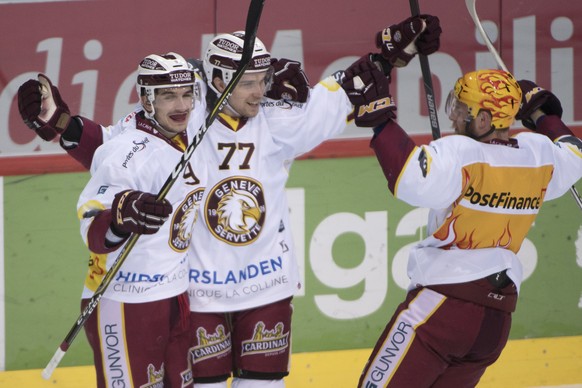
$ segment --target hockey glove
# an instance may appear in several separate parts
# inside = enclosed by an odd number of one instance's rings
[[[62,99],[58,90],[44,74],[38,74],[38,80],[29,80],[20,86],[18,90],[18,106],[20,114],[25,124],[32,129],[44,140],[50,141],[67,129],[71,119],[70,111],[66,103]]]
[[[155,195],[139,191],[127,190],[116,194],[112,206],[112,231],[119,236],[123,237],[131,233],[144,234],[153,234],[157,232],[173,211],[172,205],[166,199],[158,200]]]
[[[290,100],[302,103],[306,102],[309,93],[310,87],[308,79],[301,67],[301,63],[283,58],[278,60],[272,57],[271,64],[274,70],[271,88],[267,91],[266,96],[272,99],[278,100],[279,99]]]
[[[376,34],[376,46],[381,49],[382,56],[391,64],[396,67],[403,67],[407,65],[414,56],[418,52],[414,42],[424,29],[425,24],[420,17],[411,17],[398,24],[392,25]]]
[[[533,82],[528,80],[520,80],[518,83],[522,92],[522,98],[519,110],[516,116],[516,120],[521,120],[522,124],[527,128],[532,130],[536,130],[536,123],[531,119],[531,115],[538,109],[542,111],[547,115],[555,115],[561,118],[563,111],[560,101],[554,94],[540,87]]]
[[[391,119],[396,117],[395,113],[396,107],[391,97],[389,89],[390,79],[378,67],[372,60],[373,56],[370,54],[364,56],[355,62],[344,72],[344,76],[341,85],[354,107],[354,118],[356,126],[365,127],[375,127]]]
[[[426,14],[422,15],[419,17],[425,21],[426,26],[422,33],[418,37],[415,42],[415,44],[419,53],[425,55],[429,55],[435,52],[439,49],[440,45],[440,36],[442,32],[439,19],[438,17]]]

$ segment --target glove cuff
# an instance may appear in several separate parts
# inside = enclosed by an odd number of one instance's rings
[[[391,79],[391,72],[394,66],[389,63],[381,54],[377,53],[372,53],[368,55],[371,62],[372,61],[383,73],[390,81]]]
[[[39,128],[35,129],[35,131],[39,137],[46,141],[52,141],[61,133],[58,131],[53,127],[48,124],[45,124]]]
[[[129,232],[123,231],[119,229],[115,222],[112,221],[109,226],[110,226],[107,232],[106,233],[106,239],[112,242],[118,242],[128,237],[130,234]]]
[[[87,234],[87,241],[90,251],[98,254],[109,253],[115,250],[119,247],[119,243],[115,244],[107,240],[107,234],[109,231],[112,224],[112,214],[110,210],[106,209],[98,213],[92,221]]]
[[[543,116],[538,119],[537,124],[536,132],[545,135],[554,141],[560,137],[565,136],[573,136],[572,132],[563,122],[558,116],[554,115],[546,115],[548,116]]]
[[[64,132],[68,127],[71,122],[72,118],[69,113],[59,108],[58,107],[56,111],[53,115],[50,120],[39,128],[36,128],[35,130],[39,137],[46,141],[51,141]]]

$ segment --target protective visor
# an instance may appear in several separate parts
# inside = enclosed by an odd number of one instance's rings
[[[270,90],[273,80],[274,69],[271,65],[269,68],[259,71],[249,71],[248,73],[265,73],[264,77],[262,78],[250,80],[242,77],[237,86],[237,87],[242,89],[249,88],[264,87],[266,91]]]
[[[462,117],[465,121],[469,121],[472,119],[469,115],[469,110],[468,105],[460,101],[456,96],[453,89],[451,90],[447,98],[445,106],[445,111],[450,120],[455,120]]]

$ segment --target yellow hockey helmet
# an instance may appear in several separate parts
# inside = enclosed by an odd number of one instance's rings
[[[510,73],[502,70],[491,69],[489,70],[480,70],[468,73],[458,79],[455,85],[453,92],[454,96],[461,102],[467,105],[469,115],[473,120],[481,110],[486,110],[490,112],[492,116],[492,126],[496,129],[500,129],[509,128],[514,121],[520,105],[522,93],[518,83]]]

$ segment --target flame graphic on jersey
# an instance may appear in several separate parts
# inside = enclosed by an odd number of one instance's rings
[[[458,217],[457,215],[456,217],[452,217],[447,218],[443,224],[438,229],[433,235],[436,239],[445,242],[450,242],[449,246],[453,244],[451,243],[456,240],[456,233],[454,229],[454,225]]]
[[[106,264],[107,254],[98,254],[90,252],[89,264],[85,281],[85,285],[89,290],[94,291],[98,288],[106,272]]]
[[[447,218],[441,226],[433,235],[433,237],[445,243],[447,248],[454,246],[461,249],[473,249],[495,247],[508,248],[512,241],[512,237],[508,221],[506,226],[502,231],[500,237],[491,239],[489,244],[484,241],[483,237],[487,237],[487,232],[484,236],[476,237],[481,231],[482,227],[475,227],[469,230],[463,225],[461,215]]]
[[[236,233],[248,233],[253,226],[258,223],[261,213],[255,198],[239,190],[233,189],[221,199],[217,207],[218,219],[218,223],[226,229]]]
[[[464,237],[460,239],[456,238],[454,244],[455,246],[461,249],[474,249],[478,248],[479,243],[475,241],[473,237],[475,232],[474,230],[469,233],[465,233]]]
[[[501,236],[496,242],[494,240],[494,245],[495,247],[508,248],[510,245],[512,241],[512,237],[509,225],[509,223],[508,223]],[[504,243],[503,240],[507,240]]]

